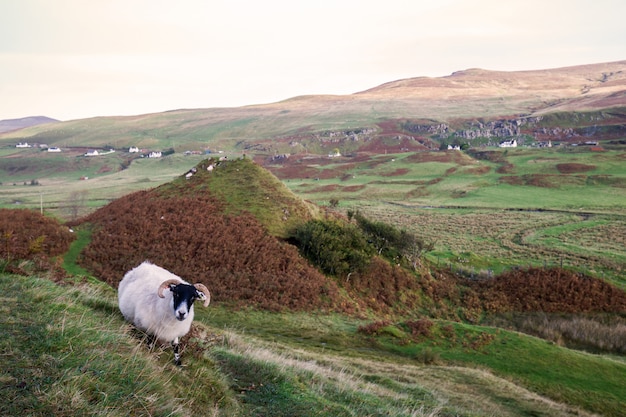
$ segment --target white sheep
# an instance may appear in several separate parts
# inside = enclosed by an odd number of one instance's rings
[[[141,330],[154,337],[161,342],[170,342],[174,348],[175,363],[180,366],[179,339],[189,332],[194,316],[193,304],[196,299],[203,300],[205,308],[210,303],[210,291],[202,284],[191,285],[176,275],[147,261],[126,273],[119,285],[118,292],[119,307],[125,319]]]

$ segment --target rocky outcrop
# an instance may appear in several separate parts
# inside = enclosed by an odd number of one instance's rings
[[[415,134],[424,135],[436,135],[440,137],[447,137],[450,131],[450,127],[445,123],[429,124],[422,124],[407,122],[401,124],[402,129]]]
[[[579,113],[574,112],[554,115],[548,117],[540,116],[521,116],[517,118],[494,120],[489,121],[479,120],[469,121],[459,128],[455,129],[446,124],[439,123],[427,124],[411,123],[409,122],[402,124],[402,128],[410,132],[429,136],[434,139],[449,139],[471,141],[480,138],[493,138],[498,140],[532,138],[536,140],[571,140],[582,137],[587,138],[612,139],[626,134],[626,126],[623,122],[626,117],[622,113],[617,111],[613,113],[603,112]]]

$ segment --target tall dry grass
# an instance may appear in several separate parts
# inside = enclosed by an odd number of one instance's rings
[[[614,316],[607,322],[602,322],[595,319],[580,317],[550,317],[546,315],[541,315],[534,317],[526,317],[520,324],[520,330],[538,335],[545,339],[554,341],[556,343],[593,350],[622,354],[626,354],[626,320]]]

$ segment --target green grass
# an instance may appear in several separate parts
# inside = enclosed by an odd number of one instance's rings
[[[397,336],[383,336],[377,340],[383,346],[391,351],[410,357],[421,358],[427,351],[432,356],[446,362],[489,369],[497,375],[504,377],[560,402],[571,404],[608,416],[618,416],[622,413],[626,396],[626,387],[623,383],[623,379],[626,374],[626,366],[605,357],[569,350],[543,340],[504,330],[456,323],[440,323],[434,338],[413,342],[399,341]],[[449,329],[444,335],[440,330],[445,327]]]
[[[112,200],[132,192],[155,187],[167,182],[184,173],[200,161],[202,157],[197,155],[187,156],[174,154],[160,159],[139,159],[134,161],[129,169],[117,170],[120,161],[116,161],[113,170],[104,174],[95,175],[81,170],[76,171],[71,167],[66,172],[63,167],[68,164],[67,158],[57,157],[54,163],[54,168],[43,172],[38,170],[22,176],[30,183],[32,177],[40,181],[38,186],[24,185],[22,180],[16,182],[13,176],[0,176],[0,207],[10,208],[15,206],[39,209],[41,204],[46,212],[60,218],[71,219],[69,207],[79,203],[81,215],[107,204]],[[85,173],[89,180],[79,180]],[[81,158],[85,160],[96,160],[99,158]],[[79,196],[85,196],[84,201],[79,201]],[[117,158],[114,154],[104,158]]]
[[[502,174],[495,171],[501,164],[484,161],[462,166],[452,162],[410,162],[405,154],[393,154],[373,157],[369,163],[359,163],[347,170],[351,177],[345,181],[338,177],[318,180],[310,179],[291,180],[286,184],[295,192],[304,197],[319,202],[329,199],[329,195],[340,200],[353,201],[393,200],[410,202],[414,204],[474,207],[538,209],[577,210],[609,212],[623,212],[623,202],[626,198],[626,173],[623,168],[621,151],[612,151],[601,154],[576,152],[572,153],[556,150],[516,149],[505,153],[505,159],[514,166],[513,173]],[[501,182],[502,178],[511,177],[540,176],[545,174],[550,175],[546,180],[548,187],[529,185],[511,185]],[[597,166],[595,170],[579,174],[561,175],[555,166],[560,163],[574,163]],[[342,165],[337,162],[319,169],[325,170],[332,169],[340,171]],[[398,170],[406,170],[405,174],[393,176],[380,176]],[[342,189],[351,186],[365,186],[358,191],[348,192]],[[486,166],[492,168],[486,173],[475,173],[471,171]],[[337,185],[339,189],[330,192],[322,188],[327,185]]]
[[[319,209],[315,205],[308,204],[297,197],[277,178],[268,171],[263,169],[249,159],[243,158],[219,162],[216,157],[203,161],[197,165],[197,173],[189,179],[179,178],[170,184],[166,184],[159,189],[161,193],[179,195],[188,184],[200,184],[200,190],[205,190],[226,204],[225,213],[238,215],[243,212],[250,213],[265,226],[272,235],[286,238],[295,226],[318,214]],[[210,166],[214,167],[211,172],[206,169]],[[193,188],[196,193],[198,188]]]
[[[225,415],[415,415],[419,416],[522,415],[586,415],[580,408],[608,416],[619,415],[626,394],[623,389],[624,360],[585,354],[517,333],[477,326],[439,322],[433,337],[415,341],[406,329],[390,325],[376,338],[358,333],[362,320],[336,315],[234,311],[216,301],[210,309],[197,311],[198,333],[187,341],[182,371],[171,367],[171,351],[151,351],[127,329],[117,310],[114,291],[98,283],[75,263],[81,249],[89,240],[89,230],[77,229],[77,239],[64,258],[64,268],[77,277],[87,277],[86,283],[59,286],[44,279],[1,275],[4,307],[0,330],[9,336],[0,345],[9,365],[0,375],[1,414],[68,415],[70,409],[82,414]],[[563,264],[602,277],[626,289],[624,278],[625,192],[618,182],[590,180],[590,175],[605,175],[617,180],[624,177],[621,152],[613,151],[602,154],[517,149],[506,153],[507,160],[515,166],[513,174],[496,174],[498,164],[482,161],[475,166],[492,166],[480,175],[472,171],[475,165],[458,165],[447,162],[409,162],[407,154],[385,155],[348,167],[349,177],[292,180],[284,182],[295,194],[326,206],[331,197],[340,200],[339,211],[357,208],[369,217],[404,227],[437,244],[427,258],[433,263],[479,273],[490,270],[496,273],[514,266]],[[175,155],[159,160],[138,159],[128,169],[78,181],[74,171],[45,179],[40,186],[0,185],[0,205],[39,207],[42,198],[44,211],[64,218],[72,193],[87,192],[84,213],[128,192],[155,187],[176,178],[202,159]],[[257,207],[260,218],[276,210],[276,204],[291,196],[264,195],[269,178],[244,170],[238,175],[212,175],[212,190],[230,189],[228,204],[234,209]],[[566,161],[596,166],[578,186],[570,182],[552,188],[503,184],[498,180],[504,175],[530,175],[547,172],[556,175],[556,164]],[[249,160],[224,165],[227,170],[245,168]],[[343,163],[336,161],[322,169],[342,172]],[[318,191],[325,185],[339,186],[338,192]],[[348,186],[363,186],[360,191],[340,191]],[[269,217],[264,222],[277,225],[284,221]],[[493,339],[483,344],[482,334],[492,334]],[[189,387],[189,377],[204,381]],[[401,176],[384,175],[406,169]],[[454,336],[441,329],[452,327]]]
[[[620,415],[624,388],[620,383],[626,364],[606,357],[583,354],[518,333],[442,321],[436,323],[432,337],[415,341],[407,330],[393,325],[374,338],[356,331],[365,321],[338,315],[233,310],[216,302],[208,309],[198,309],[192,336],[183,341],[183,368],[173,367],[171,350],[150,349],[139,334],[128,327],[117,310],[115,291],[97,281],[54,283],[44,278],[4,275],[0,275],[0,289],[3,294],[0,330],[4,336],[0,341],[4,364],[0,372],[0,414],[41,416],[86,415],[128,415],[299,416],[450,416],[589,415],[582,408],[609,416]],[[484,338],[483,334],[493,334],[493,339]]]
[[[1,394],[0,415],[62,416],[67,415],[96,415],[116,416],[139,415],[173,415],[204,414],[219,404],[229,407],[224,388],[209,370],[175,370],[147,350],[145,344],[131,335],[117,310],[113,291],[101,284],[82,284],[78,286],[59,286],[45,279],[33,277],[11,276],[2,274],[0,278],[0,287],[3,293],[0,326],[3,335],[0,344],[4,364],[0,372]],[[195,375],[207,379],[206,386],[212,385],[215,389],[211,394],[202,396],[188,389],[188,379]]]
[[[89,272],[80,266],[77,261],[81,251],[90,243],[92,229],[85,227],[73,229],[76,234],[76,238],[65,255],[63,261],[63,267],[70,275],[79,276],[89,276]]]
[[[555,400],[591,410],[599,411],[604,415],[620,415],[625,387],[620,382],[626,370],[624,363],[615,363],[611,358],[576,352],[536,338],[494,328],[441,321],[437,322],[432,337],[412,341],[410,333],[395,326],[387,326],[374,338],[357,333],[356,329],[361,322],[338,317],[292,314],[285,315],[248,311],[231,311],[227,309],[212,309],[209,320],[215,324],[232,325],[234,331],[270,342],[274,351],[279,350],[283,356],[289,355],[295,347],[300,357],[323,353],[328,362],[334,354],[342,356],[342,364],[373,360],[393,368],[392,363],[404,367],[406,371],[394,376],[384,372],[362,378],[392,385],[398,384],[400,374],[409,381],[413,366],[421,362],[434,363],[422,370],[439,374],[439,389],[449,395],[449,390],[461,389],[470,377],[478,379],[485,390],[494,389],[488,381],[492,376],[477,377],[468,370],[463,379],[451,369],[456,366],[488,370],[493,374]],[[538,411],[524,401],[524,394],[518,391],[518,396],[505,401],[500,415],[527,415]],[[262,379],[253,376],[263,373],[248,363],[240,363],[241,358],[222,358],[235,361],[230,371],[243,377],[247,384],[258,386]],[[289,360],[285,357],[272,359],[266,372],[272,373],[275,366],[283,366]],[[257,403],[258,399],[246,392],[246,400],[267,411]],[[437,396],[421,385],[422,394],[429,398]]]

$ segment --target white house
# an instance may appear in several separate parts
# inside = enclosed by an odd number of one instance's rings
[[[517,147],[517,141],[514,139],[507,141],[500,142],[499,147],[504,148],[513,147]]]
[[[83,155],[87,157],[92,156],[98,156],[99,154],[98,150],[89,150]]]
[[[16,148],[29,148],[32,146],[30,145],[26,142],[23,143],[21,142],[16,145]]]
[[[138,147],[134,147],[130,146],[128,152],[131,153],[137,153],[139,152],[139,148]]]
[[[160,151],[152,151],[154,152],[150,152],[148,156],[150,158],[158,158],[162,157],[162,152]]]
[[[50,152],[61,152],[61,149],[57,147],[49,147],[47,151]]]

